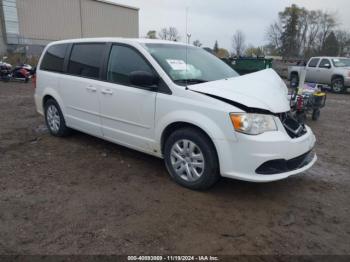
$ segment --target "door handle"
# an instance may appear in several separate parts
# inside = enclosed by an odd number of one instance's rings
[[[92,92],[96,92],[98,90],[94,87],[89,85],[90,86],[86,87],[87,90]]]
[[[107,94],[112,95],[113,93],[114,92],[110,89],[104,89],[100,92],[102,92],[102,94]]]

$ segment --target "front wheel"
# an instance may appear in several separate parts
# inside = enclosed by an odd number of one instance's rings
[[[333,92],[336,93],[340,93],[344,92],[344,82],[343,78],[339,77],[332,79],[331,87]]]
[[[165,164],[170,175],[178,184],[191,189],[199,190],[208,189],[216,183],[219,177],[219,169],[218,160],[215,148],[211,140],[202,132],[194,128],[183,128],[173,132],[166,141],[164,151]]]

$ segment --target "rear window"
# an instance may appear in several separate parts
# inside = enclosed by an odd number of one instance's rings
[[[89,43],[85,44],[75,44],[72,49],[68,67],[68,73],[74,75],[91,78],[95,78],[95,79],[99,78],[101,60],[103,56],[105,45],[104,43]]]
[[[309,63],[308,67],[316,67],[316,66],[318,63],[320,59],[318,58],[313,58]]]
[[[66,44],[57,44],[59,45],[54,45],[48,48],[48,49],[45,54],[41,63],[40,69],[49,71],[58,72],[63,72],[64,59],[68,45]]]

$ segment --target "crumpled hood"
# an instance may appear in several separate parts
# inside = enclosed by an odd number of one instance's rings
[[[287,97],[288,93],[288,89],[283,81],[272,68],[258,72],[238,77],[226,79],[188,86],[188,89],[220,98],[226,99],[245,106],[269,111],[273,113],[278,113],[290,111],[290,105]]]

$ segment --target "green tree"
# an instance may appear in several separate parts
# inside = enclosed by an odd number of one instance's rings
[[[339,44],[334,32],[332,31],[325,39],[323,48],[321,52],[322,55],[329,56],[337,56],[338,54],[339,48]]]
[[[199,40],[195,40],[193,43],[194,46],[201,47],[202,45],[202,44]]]
[[[337,18],[334,14],[330,14],[326,12],[318,10],[308,10],[304,8],[301,8],[296,5],[291,5],[290,7],[286,7],[283,11],[279,13],[278,20],[272,23],[268,28],[266,34],[270,53],[275,53],[283,56],[287,58],[307,57],[320,55],[324,48],[325,41],[331,32],[335,30],[338,23]],[[341,51],[343,41],[337,40],[340,44],[339,48]],[[338,40],[338,32],[336,35]]]
[[[146,38],[153,39],[157,39],[157,34],[156,30],[151,30],[147,32]]]
[[[219,50],[219,47],[218,42],[216,39],[213,49],[214,54],[217,54]]]
[[[281,19],[282,27],[283,31],[281,35],[281,54],[286,57],[297,57],[299,52],[298,51],[299,44],[297,40],[298,40],[298,33],[299,18],[301,10],[297,5],[293,4],[292,6],[286,7],[284,11],[279,13],[280,21]]]

